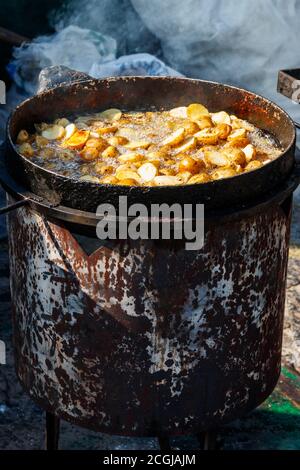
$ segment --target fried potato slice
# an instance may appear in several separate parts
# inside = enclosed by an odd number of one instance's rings
[[[211,117],[214,124],[224,124],[231,125],[231,119],[229,114],[224,111],[222,111],[215,113],[211,113]]]
[[[180,106],[182,107],[177,107],[170,110],[169,113],[172,117],[176,118],[180,118],[184,119],[187,118],[187,107],[185,106]]]
[[[66,118],[59,118],[54,121],[54,125],[55,124],[65,127],[70,124],[70,121]]]
[[[29,158],[34,156],[34,150],[32,146],[27,142],[25,142],[21,144],[18,149],[20,154],[26,157],[30,157]]]
[[[204,115],[198,120],[194,122],[198,125],[198,126],[200,130],[202,130],[206,128],[213,127],[213,123],[211,117],[208,115]]]
[[[188,180],[187,184],[191,184],[204,183],[211,181],[211,178],[209,174],[207,173],[201,173],[194,175]]]
[[[98,149],[94,147],[85,147],[80,153],[81,158],[86,161],[92,161],[97,159],[98,157],[99,159],[99,149]]]
[[[128,138],[124,136],[119,135],[115,135],[115,136],[108,138],[107,140],[109,144],[116,147],[117,146],[123,146],[128,143]]]
[[[42,136],[49,140],[57,140],[61,139],[64,135],[65,134],[65,130],[63,126],[55,124],[55,125],[52,126],[42,131]]]
[[[195,148],[196,146],[197,141],[195,137],[190,137],[183,142],[182,145],[176,148],[175,151],[176,154],[184,153],[191,150]]]
[[[245,154],[241,149],[232,147],[234,148],[232,148],[223,150],[223,154],[230,160],[230,162],[236,164],[234,165],[239,165],[242,167],[244,167],[245,166],[247,162]]]
[[[68,124],[65,128],[65,133],[64,137],[66,141],[67,140],[70,139],[73,134],[75,133],[76,129],[76,127],[74,123],[72,123]]]
[[[101,179],[101,183],[106,184],[118,184],[118,180],[115,176],[111,175],[108,175],[106,176]]]
[[[192,175],[189,171],[184,171],[180,172],[176,175],[180,180],[183,184],[186,184]]]
[[[139,167],[138,171],[137,171],[142,180],[142,182],[148,182],[153,180],[156,175],[157,175],[158,171],[156,166],[149,162],[146,162]]]
[[[251,171],[259,168],[263,166],[262,162],[258,160],[253,160],[249,162],[245,168],[245,171]]]
[[[256,151],[255,147],[251,144],[249,144],[244,148],[242,150],[245,155],[247,163],[248,163],[253,159],[254,159],[256,155]]]
[[[184,127],[180,127],[180,128],[176,130],[170,135],[165,138],[162,142],[162,146],[175,146],[180,143],[181,143],[184,138],[185,134],[185,130]]]
[[[69,139],[64,141],[63,145],[72,149],[77,150],[83,148],[89,138],[90,132],[89,130],[76,130],[73,134]]]
[[[215,166],[221,167],[228,166],[230,165],[230,161],[228,157],[226,156],[224,152],[222,152],[215,150],[211,150],[209,151],[205,151],[204,154],[204,158],[205,162],[208,167]]]
[[[193,135],[197,140],[197,142],[203,145],[213,145],[217,143],[220,135],[218,129],[214,128],[206,128],[202,130]]]
[[[178,165],[179,172],[184,172],[188,171],[192,174],[200,173],[198,172],[202,169],[205,168],[205,164],[203,160],[197,159],[192,158],[194,157],[186,156],[179,163],[179,167]]]
[[[158,175],[160,176],[156,176],[153,180],[156,186],[166,186],[170,185],[172,186],[177,185],[181,185],[182,183],[182,181],[176,176],[172,176]]]
[[[141,180],[139,174],[132,170],[118,170],[118,167],[115,175],[118,180],[127,180],[127,179],[136,181],[136,182],[140,183]]]
[[[200,119],[204,115],[209,115],[209,112],[207,108],[203,105],[199,103],[192,103],[194,104],[190,104],[187,108],[187,115],[191,120],[196,121]]]
[[[211,174],[212,179],[215,180],[223,179],[231,177],[236,176],[237,172],[232,168],[221,168],[214,170]]]
[[[118,128],[117,125],[108,125],[110,126],[97,127],[94,131],[100,135],[102,135],[116,132]]]
[[[152,143],[146,140],[140,140],[138,141],[132,141],[125,144],[124,147],[131,150],[143,149],[147,149],[150,145]]]
[[[231,132],[232,131],[232,127],[228,124],[224,123],[221,123],[216,125],[216,129],[218,130],[219,134],[219,138],[222,139],[227,139],[227,138]]]
[[[113,146],[108,146],[101,154],[103,158],[112,158],[118,155],[118,150]]]
[[[42,148],[47,146],[49,142],[46,138],[37,134],[35,137],[35,141],[36,145],[38,148]]]
[[[101,181],[98,177],[91,175],[84,175],[79,178],[79,181],[91,182],[92,183],[101,183]]]
[[[27,141],[28,141],[29,137],[29,135],[27,131],[23,129],[24,130],[22,130],[18,133],[17,140],[16,139],[17,144],[21,144]]]
[[[129,153],[125,153],[119,156],[118,159],[121,163],[132,163],[142,161],[144,158],[145,157],[141,154],[137,152],[127,152]]]
[[[109,108],[99,114],[100,119],[102,119],[108,121],[117,121],[121,118],[122,114],[122,112],[118,109],[114,108]]]

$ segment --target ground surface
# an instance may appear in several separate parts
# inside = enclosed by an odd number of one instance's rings
[[[287,297],[284,336],[283,363],[289,367],[284,369],[280,382],[271,397],[259,408],[245,417],[225,427],[218,432],[218,446],[222,449],[300,449],[300,377],[293,370],[300,370],[300,191],[295,197],[288,276]],[[0,367],[0,449],[42,449],[44,445],[44,413],[25,394],[18,383],[14,372],[11,339],[10,304],[7,244],[3,227],[0,222],[0,338],[6,342],[7,350],[7,365]],[[87,431],[63,422],[61,431],[60,448],[67,449],[84,449],[127,450],[140,449],[153,450],[159,448],[156,439],[137,439],[106,435]],[[174,439],[172,443],[174,449],[197,449],[197,440],[191,437]]]

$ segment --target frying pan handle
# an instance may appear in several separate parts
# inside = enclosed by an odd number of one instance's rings
[[[84,73],[59,65],[61,66],[52,66],[42,69],[39,75],[39,86],[36,94],[44,93],[43,92],[56,87],[65,83],[80,82],[90,80],[92,79],[92,77]]]
[[[15,210],[28,204],[29,202],[29,200],[28,199],[24,199],[15,203],[8,205],[4,207],[0,208],[0,216],[4,214]]]

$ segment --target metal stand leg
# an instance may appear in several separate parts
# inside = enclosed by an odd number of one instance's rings
[[[197,436],[198,441],[200,445],[200,449],[203,450],[215,450],[216,448],[216,433],[212,431],[207,432],[199,433]]]
[[[58,450],[59,434],[60,423],[60,419],[54,416],[52,413],[46,412],[46,450]]]
[[[158,436],[158,439],[160,450],[165,451],[170,451],[171,449],[170,442],[168,437],[160,436]]]

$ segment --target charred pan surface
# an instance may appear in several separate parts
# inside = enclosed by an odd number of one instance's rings
[[[110,246],[99,243],[98,249],[88,256],[88,238],[81,246],[69,230],[24,207],[9,216],[11,278],[16,366],[18,376],[31,397],[46,409],[67,420],[92,429],[119,434],[144,435],[193,433],[213,427],[241,415],[261,403],[273,390],[280,372],[280,366],[291,197],[282,206],[271,204],[263,211],[234,221],[212,224],[207,229],[204,248],[199,251],[186,251],[180,241],[118,241]]]

